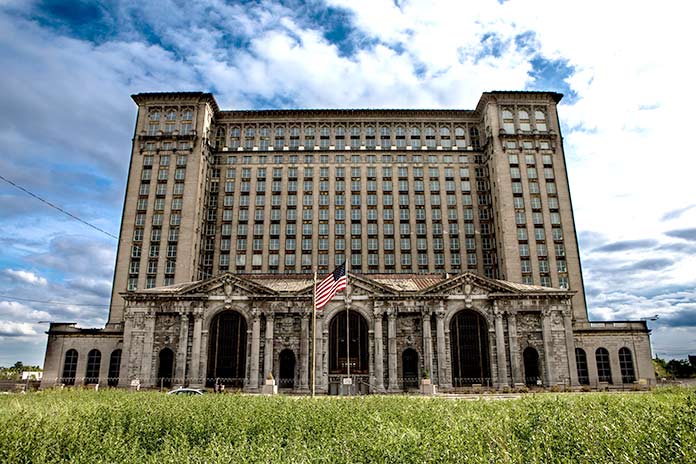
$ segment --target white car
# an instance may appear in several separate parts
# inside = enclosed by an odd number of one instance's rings
[[[188,396],[193,395],[203,395],[204,391],[200,389],[188,388],[181,387],[167,392],[168,395],[184,395]]]

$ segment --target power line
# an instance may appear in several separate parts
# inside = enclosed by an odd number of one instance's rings
[[[118,240],[118,237],[92,224],[69,212],[50,202],[35,194],[27,189],[4,177],[0,174],[0,179],[10,184],[20,190],[37,199],[51,207],[76,220],[114,239]]]
[[[54,305],[76,306],[99,307],[108,307],[111,305],[95,304],[85,304],[75,303],[61,302],[40,300],[23,298],[16,297],[9,295],[0,294],[0,297],[7,298],[13,301],[22,301],[38,303]]]

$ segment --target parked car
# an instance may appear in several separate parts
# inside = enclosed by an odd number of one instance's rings
[[[180,387],[175,389],[168,392],[166,393],[169,395],[183,395],[187,396],[194,395],[203,395],[204,391],[200,389]]]

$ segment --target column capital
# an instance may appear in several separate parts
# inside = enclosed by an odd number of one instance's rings
[[[437,316],[438,321],[444,321],[446,314],[447,313],[443,310],[445,309],[440,309],[438,308],[435,312],[436,318]]]
[[[386,311],[387,317],[388,315],[389,320],[395,320],[397,316],[398,311],[396,307],[392,306],[393,307],[389,307]]]
[[[373,304],[373,313],[375,317],[381,317],[385,312],[384,303],[380,301],[374,301]]]

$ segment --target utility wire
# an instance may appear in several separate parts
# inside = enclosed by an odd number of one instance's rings
[[[38,303],[54,305],[76,306],[99,307],[108,307],[111,305],[105,304],[107,305],[101,304],[81,304],[75,303],[61,302],[41,300],[22,298],[16,297],[9,295],[0,294],[0,297],[9,299],[13,301],[22,301]]]
[[[0,179],[10,184],[20,190],[37,199],[51,207],[76,220],[114,239],[118,240],[118,237],[102,229],[59,207],[35,194],[27,189],[4,177],[0,174]]]

